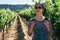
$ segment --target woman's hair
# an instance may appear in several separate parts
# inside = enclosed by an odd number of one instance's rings
[[[38,2],[39,3],[36,3],[34,7],[36,7],[36,5],[38,5],[42,6],[43,10],[44,8],[44,7],[42,3]]]

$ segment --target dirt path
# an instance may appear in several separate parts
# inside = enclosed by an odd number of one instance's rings
[[[28,36],[27,32],[28,30],[28,26],[26,24],[27,21],[21,18],[20,17],[20,21],[22,26],[23,31],[25,35],[25,37],[24,35],[25,40],[30,40],[32,39]]]
[[[17,31],[18,21],[17,22],[17,17],[16,15],[14,22],[11,26],[9,32],[9,40],[13,40],[17,38],[17,35],[16,37],[17,33],[16,35]]]
[[[10,24],[7,24],[11,26],[8,26],[6,25],[4,29],[4,39],[3,40],[31,40],[31,36],[30,38],[27,33],[28,29],[28,26],[26,25],[27,21],[19,16],[17,15],[14,20],[15,21],[11,21]],[[0,32],[0,40],[2,40],[2,36],[2,32]]]

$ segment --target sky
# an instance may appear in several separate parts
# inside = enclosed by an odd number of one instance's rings
[[[28,4],[33,5],[35,3],[31,1],[33,0],[0,0],[0,4]]]
[[[33,3],[32,0],[0,0],[0,4],[25,4],[34,5],[34,1]]]

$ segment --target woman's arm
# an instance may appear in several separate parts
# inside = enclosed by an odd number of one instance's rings
[[[47,30],[48,32],[50,30],[50,26],[48,21],[46,20],[45,19],[44,23]]]
[[[31,36],[33,32],[33,28],[35,24],[35,22],[33,21],[29,24],[28,35]]]
[[[44,23],[47,30],[49,36],[52,37],[53,35],[52,31],[53,31],[51,26],[51,22],[46,20],[45,19]]]

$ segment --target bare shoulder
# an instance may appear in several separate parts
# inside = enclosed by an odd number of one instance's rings
[[[30,22],[35,20],[34,16],[33,18],[30,18],[29,22],[30,20]]]
[[[33,24],[34,22],[35,24],[35,18],[30,18],[29,22]]]

